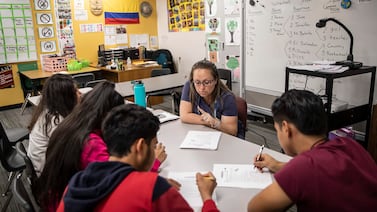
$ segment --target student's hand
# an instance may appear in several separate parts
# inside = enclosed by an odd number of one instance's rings
[[[203,202],[204,202],[207,200],[212,199],[212,195],[216,186],[217,186],[216,180],[214,175],[210,172],[209,172],[205,174],[197,173],[196,176],[196,180],[199,191]]]
[[[154,151],[155,151],[155,155],[156,159],[157,159],[161,162],[159,163],[163,163],[166,160],[167,156],[166,152],[165,151],[165,147],[162,143],[158,143]]]
[[[262,154],[259,161],[257,161],[258,154],[254,158],[254,165],[257,169],[258,168],[261,172],[263,168],[266,167],[272,172],[276,172],[280,170],[283,166],[285,163],[278,161],[268,154]]]
[[[206,124],[207,125],[213,128],[218,128],[216,127],[220,124],[219,122],[221,121],[216,118],[212,117],[209,113],[206,112],[198,106],[199,107],[197,107],[200,113],[201,113],[200,117],[201,115],[201,120],[205,122]]]
[[[175,188],[175,189],[179,191],[181,186],[181,184],[175,180],[170,178],[166,179],[171,186]]]

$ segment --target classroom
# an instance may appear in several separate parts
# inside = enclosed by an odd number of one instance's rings
[[[151,172],[158,161],[157,176],[174,179],[181,183],[180,195],[184,198],[176,201],[177,206],[186,206],[196,211],[257,211],[269,208],[258,201],[272,190],[279,188],[280,199],[275,210],[290,211],[312,208],[312,204],[302,205],[298,196],[292,189],[293,184],[287,182],[289,169],[296,165],[305,166],[296,161],[308,152],[319,149],[334,140],[353,141],[361,148],[348,153],[363,153],[358,160],[353,160],[354,165],[363,160],[371,161],[367,174],[372,183],[377,181],[376,173],[368,171],[377,167],[377,90],[376,73],[377,43],[373,42],[377,31],[376,16],[377,2],[372,0],[258,0],[72,0],[0,0],[0,98],[1,142],[8,141],[7,147],[1,147],[0,190],[2,196],[0,202],[1,211],[24,211],[25,205],[34,209],[57,209],[62,195],[61,186],[50,182],[43,186],[59,186],[59,194],[53,200],[36,191],[37,183],[55,176],[42,167],[64,166],[63,162],[54,163],[47,157],[48,149],[61,148],[71,152],[75,140],[83,146],[77,147],[81,152],[86,145],[80,133],[101,140],[107,158],[93,161],[106,161],[114,156],[107,149],[107,141],[101,131],[106,128],[103,124],[118,105],[120,95],[126,108],[133,103],[148,109],[160,122],[159,129],[155,136],[159,143],[154,151],[156,156]],[[47,91],[55,88],[55,101],[69,106],[53,115],[59,119],[52,124],[51,134],[46,134],[50,129],[43,132],[43,152],[39,154],[41,143],[29,145],[37,137],[35,129],[49,104]],[[305,107],[319,98],[324,109],[316,120],[313,113],[296,115],[309,119],[301,123],[301,118],[290,119],[287,108],[278,108],[290,95],[299,95],[291,101],[299,101],[299,97],[316,98],[311,101],[296,102],[290,109]],[[56,87],[64,81],[75,86],[80,95],[77,99],[69,97]],[[36,201],[23,200],[17,192],[19,182],[29,191],[26,196]],[[8,164],[12,153],[21,160],[18,168]],[[62,174],[64,185],[80,170]],[[65,140],[73,143],[55,146],[48,141]],[[315,209],[341,209],[323,204]],[[82,121],[74,124],[64,124],[76,118]],[[307,134],[307,126],[319,131]],[[38,179],[35,185],[21,181]],[[36,176],[27,175],[30,165]],[[355,208],[368,211],[372,205],[366,204],[365,208]],[[107,94],[110,103],[101,104]],[[318,120],[322,120],[318,126],[308,126]],[[50,157],[64,158],[63,152]],[[64,209],[72,206],[62,200]],[[344,196],[333,201],[343,201],[348,197]],[[307,143],[301,149],[300,140]],[[177,185],[167,180],[172,188]],[[365,188],[354,188],[359,193]],[[98,94],[99,87],[104,91]],[[100,134],[93,135],[97,129]],[[292,164],[286,168],[283,164]],[[137,168],[133,162],[128,163]]]

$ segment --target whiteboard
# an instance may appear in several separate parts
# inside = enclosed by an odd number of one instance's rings
[[[362,62],[364,65],[377,66],[377,0],[353,0],[350,8],[344,10],[341,6],[341,0],[271,0],[269,1],[255,1],[253,7],[248,0],[245,4],[245,26],[244,57],[245,89],[273,95],[279,95],[284,92],[285,84],[285,70],[286,66],[307,64],[316,61],[324,60],[335,61],[345,60],[349,52],[350,40],[346,31],[334,22],[328,21],[325,28],[316,28],[315,24],[322,18],[334,18],[340,21],[352,32],[354,39],[353,51],[354,61]],[[343,82],[336,83],[340,88],[340,95],[346,96],[348,89],[353,86],[364,87],[360,90],[368,91],[369,85],[367,79],[357,77],[353,79],[348,79]],[[313,80],[313,89],[324,89],[321,80]],[[299,83],[308,80],[298,77],[293,77],[291,83]]]

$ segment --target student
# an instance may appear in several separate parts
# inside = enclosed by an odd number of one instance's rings
[[[45,156],[50,136],[60,122],[71,112],[78,101],[80,94],[71,76],[62,74],[55,74],[46,80],[43,86],[42,93],[40,101],[33,114],[29,127],[30,132],[28,149],[27,153],[32,162],[37,175],[39,176],[45,164]]]
[[[327,119],[321,98],[309,91],[299,90],[289,90],[273,102],[272,109],[275,129],[281,146],[288,155],[295,156],[287,163],[279,162],[267,154],[262,154],[261,159],[253,164],[260,169],[266,167],[275,174],[276,181],[256,195],[248,204],[248,211],[283,211],[296,203],[298,211],[375,211],[377,207],[377,165],[366,150],[355,141],[349,138],[337,137],[331,140],[327,139]]]
[[[47,150],[46,157],[46,164],[41,175],[37,180],[34,190],[38,200],[39,200],[42,208],[46,211],[51,211],[55,210],[59,201],[70,178],[77,172],[85,168],[91,161],[108,161],[108,155],[106,146],[101,137],[101,133],[100,129],[102,121],[106,115],[113,107],[124,104],[124,100],[122,96],[114,90],[115,86],[112,82],[104,82],[97,85],[83,97],[81,101],[66,119],[62,121],[51,136]]]
[[[72,112],[56,129],[50,139],[46,157],[46,165],[34,188],[35,193],[41,205],[44,210],[53,211],[55,210],[59,201],[70,178],[77,172],[86,168],[88,164],[94,161],[107,161],[109,157],[106,145],[103,140],[100,128],[103,120],[106,115],[113,107],[124,104],[124,99],[115,89],[114,83],[108,82],[104,82],[97,85],[88,93],[83,97],[81,102]],[[156,172],[161,163],[166,159],[165,147],[160,144],[156,150],[157,157],[154,167]]]
[[[107,146],[110,156],[109,161],[100,163],[92,163],[84,170],[73,176],[69,183],[66,193],[61,201],[57,211],[171,211],[193,211],[188,204],[175,188],[171,187],[167,181],[154,172],[148,172],[154,160],[154,150],[158,142],[156,136],[160,124],[158,118],[154,116],[151,112],[137,105],[129,104],[116,107],[108,114],[102,125],[103,136]],[[204,204],[203,211],[218,211],[214,202],[211,198],[216,185],[216,180],[205,179],[205,177],[215,177],[210,173],[203,175],[197,172],[197,183]]]
[[[202,124],[216,129],[232,135],[237,135],[238,137],[242,137],[243,132],[236,132],[243,127],[238,127],[238,115],[236,102],[234,94],[222,83],[219,77],[216,66],[208,60],[202,60],[193,65],[190,75],[189,81],[185,83],[182,91],[182,95],[180,105],[180,117],[182,122],[194,124]]]

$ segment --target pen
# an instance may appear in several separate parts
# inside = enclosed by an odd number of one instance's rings
[[[264,147],[264,146],[263,144],[260,148],[258,155],[256,159],[256,161],[260,161],[261,159],[262,154]]]
[[[211,176],[204,176],[203,178],[205,179],[214,181],[215,179]]]

